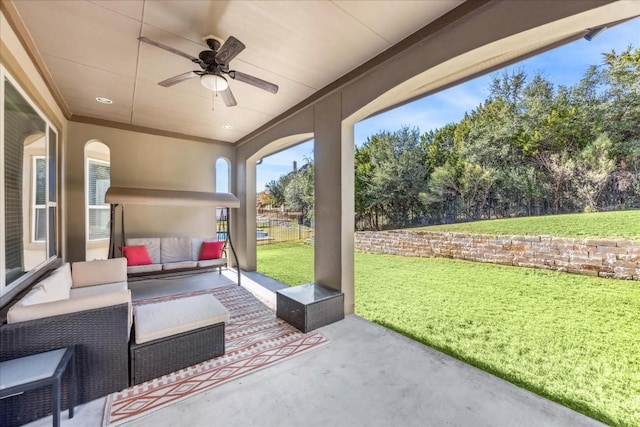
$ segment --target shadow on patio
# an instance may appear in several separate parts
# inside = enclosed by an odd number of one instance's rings
[[[218,386],[126,424],[133,426],[215,425],[219,423],[228,426],[396,426],[438,426],[442,425],[463,426],[593,426],[602,424],[382,327],[354,315],[348,315],[345,320],[317,329],[330,343],[310,352]],[[69,421],[65,410],[61,425],[72,426],[100,425],[106,400],[102,398],[76,408],[76,416]],[[274,289],[284,285],[256,273],[245,273],[241,284],[266,304],[275,304]],[[130,286],[135,299],[185,292],[176,279],[161,279],[153,285],[132,282]],[[194,282],[188,292],[234,284],[235,272],[229,269],[221,275],[210,273],[211,280]],[[31,426],[51,425],[49,417],[33,422]]]

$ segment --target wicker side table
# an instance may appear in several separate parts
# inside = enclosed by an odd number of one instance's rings
[[[312,283],[304,285],[283,289],[277,291],[277,306],[276,315],[298,329],[305,333],[334,322],[344,318],[344,294],[336,290],[317,284]]]

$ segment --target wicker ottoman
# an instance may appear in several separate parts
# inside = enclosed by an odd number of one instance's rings
[[[134,309],[134,335],[131,341],[129,354],[130,358],[130,384],[134,385],[222,355],[225,351],[224,340],[225,321],[229,319],[229,314],[221,303],[211,295],[200,295],[152,304],[142,305]]]
[[[276,312],[277,316],[290,324],[305,333],[334,322],[344,318],[344,294],[336,290],[317,284],[312,283],[283,289],[277,291],[277,308]]]

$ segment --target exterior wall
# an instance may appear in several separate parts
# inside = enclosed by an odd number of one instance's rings
[[[84,195],[85,172],[84,161],[84,150],[86,141],[98,140],[110,148],[111,182],[113,186],[214,192],[215,188],[215,162],[220,157],[225,157],[235,166],[235,150],[231,145],[207,143],[148,134],[89,124],[70,122],[65,156],[67,168],[64,180],[66,190],[68,261],[84,260],[86,252],[86,237]],[[133,237],[202,236],[215,234],[215,211],[211,207],[141,206],[125,206],[126,236]],[[118,209],[117,229],[120,224],[120,210]]]
[[[409,231],[382,231],[378,232],[357,232],[355,239],[356,250],[363,252],[420,257],[441,257],[524,267],[540,268],[593,276],[640,280],[640,243],[623,240],[572,239],[543,236],[495,236],[474,234]]]

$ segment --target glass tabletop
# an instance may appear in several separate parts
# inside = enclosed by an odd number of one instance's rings
[[[308,304],[312,303],[336,296],[341,294],[341,292],[318,284],[312,283],[278,290],[277,292],[282,294],[302,304]]]
[[[1,362],[0,363],[0,390],[15,386],[16,385],[24,384],[53,376],[53,375],[67,349],[65,348],[54,350]]]

